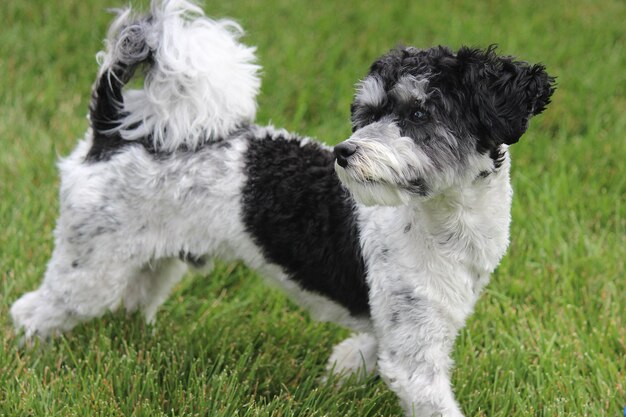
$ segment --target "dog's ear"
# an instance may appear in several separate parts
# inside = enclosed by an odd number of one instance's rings
[[[542,112],[550,102],[550,98],[555,90],[555,78],[548,75],[543,64],[531,65],[524,62],[515,61],[512,57],[498,57],[495,52],[495,45],[483,51],[477,49],[461,48],[456,55],[463,70],[463,84],[472,87],[470,102],[473,109],[478,118],[480,134],[490,135],[492,140],[509,145],[517,142],[528,126],[528,122],[531,117]]]

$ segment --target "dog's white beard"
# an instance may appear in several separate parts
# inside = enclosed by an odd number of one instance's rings
[[[381,184],[353,184],[348,187],[355,199],[360,203],[367,206],[381,205],[386,206],[397,206],[407,204],[410,198],[408,194],[404,191],[392,186]]]
[[[370,182],[366,183],[353,180],[345,169],[335,164],[337,174],[341,181],[352,194],[356,201],[366,206],[382,205],[387,206],[396,206],[406,204],[410,201],[410,194],[404,190],[389,184]]]

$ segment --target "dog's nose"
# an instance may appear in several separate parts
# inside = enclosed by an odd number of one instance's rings
[[[334,147],[334,154],[339,165],[344,168],[348,165],[348,158],[352,155],[357,151],[357,146],[348,142],[344,142]]]

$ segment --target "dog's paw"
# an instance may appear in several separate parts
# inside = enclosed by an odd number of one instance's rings
[[[48,338],[58,336],[70,320],[69,315],[66,310],[58,307],[44,296],[41,290],[37,290],[25,294],[12,305],[10,312],[17,335],[21,335],[20,346],[31,344],[34,338],[38,338],[44,340]]]
[[[335,346],[327,365],[327,376],[323,378],[324,383],[329,380],[329,375],[336,376],[339,383],[354,375],[359,379],[364,379],[376,370],[378,344],[374,336],[367,333],[361,333],[352,336]]]

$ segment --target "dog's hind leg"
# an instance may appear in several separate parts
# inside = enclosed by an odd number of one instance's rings
[[[139,309],[141,309],[147,323],[153,323],[159,306],[165,301],[174,285],[180,281],[187,269],[187,265],[177,258],[169,258],[147,263],[129,282],[124,295],[124,304],[127,311],[131,313]]]
[[[11,308],[11,313],[16,329],[23,331],[26,341],[36,336],[43,339],[69,330],[79,323],[102,315],[117,308],[127,287],[128,279],[139,272],[140,266],[128,261],[117,262],[107,257],[105,251],[87,248],[79,255],[80,248],[64,239],[57,239],[57,244],[47,268],[43,282],[37,290],[27,293],[15,302]]]

